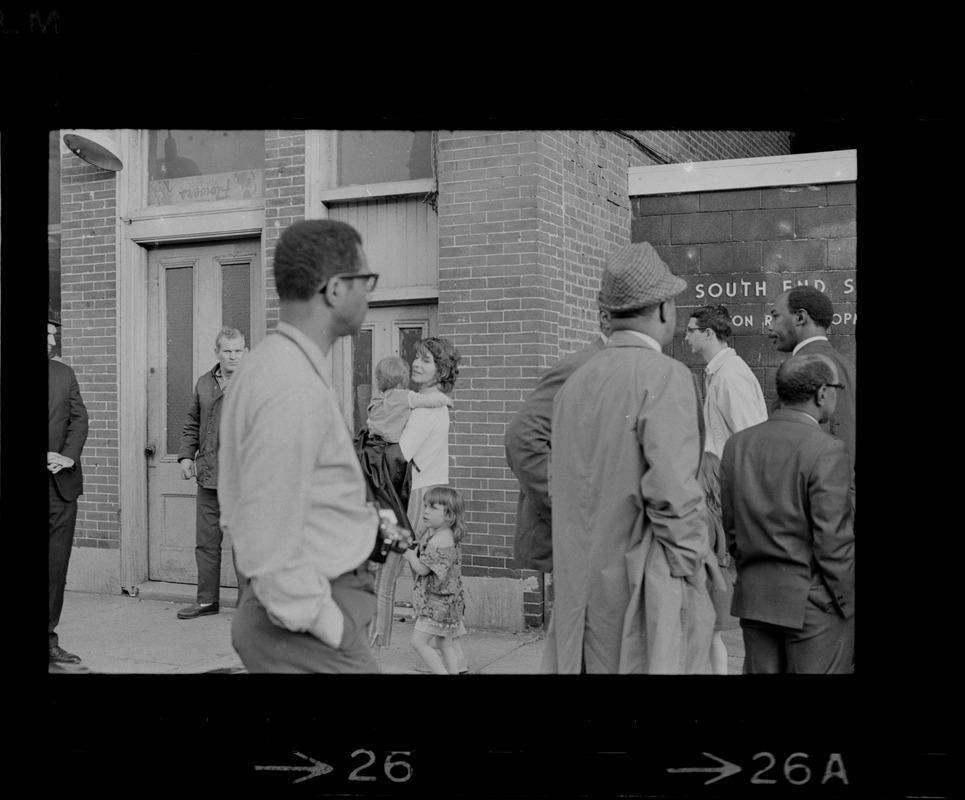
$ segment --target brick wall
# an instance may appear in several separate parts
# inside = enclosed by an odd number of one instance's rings
[[[266,323],[268,329],[272,329],[279,320],[279,305],[273,270],[273,256],[276,243],[284,229],[292,224],[305,218],[306,162],[306,139],[304,131],[265,130],[265,252],[263,256],[265,267],[266,293]]]
[[[607,255],[631,240],[631,204],[628,195],[628,168],[655,163],[654,157],[625,135],[598,131],[442,131],[439,140],[439,334],[452,340],[464,357],[456,391],[450,447],[452,483],[466,499],[469,534],[463,546],[464,575],[523,578],[526,624],[537,625],[543,621],[543,575],[514,569],[512,559],[518,484],[505,463],[504,427],[544,370],[561,356],[585,346],[598,329],[596,298]],[[675,160],[703,160],[789,152],[788,135],[772,134],[731,136],[726,132],[632,132],[634,137]]]
[[[725,303],[733,318],[734,335],[732,344],[761,381],[767,400],[774,398],[774,375],[788,355],[778,352],[764,332],[768,313],[780,292],[799,284],[814,285],[830,296],[837,316],[828,336],[833,346],[856,362],[855,326],[857,293],[856,270],[856,183],[846,183],[640,197],[633,198],[633,241],[650,241],[674,272],[686,278],[689,287],[678,297],[678,331],[670,354],[700,372],[704,365],[683,341],[682,332],[692,308],[703,304]]]
[[[76,546],[115,549],[120,547],[118,448],[117,324],[116,303],[116,178],[113,172],[99,170],[68,153],[61,160],[61,209],[62,219],[61,266],[62,358],[74,369],[89,416],[89,433],[82,455],[85,491],[79,500],[74,542]]]

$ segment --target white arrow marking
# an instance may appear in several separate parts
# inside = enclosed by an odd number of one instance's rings
[[[333,767],[296,751],[291,751],[297,756],[311,762],[315,766],[255,766],[255,770],[278,771],[307,771],[309,774],[296,779],[293,783],[304,781],[320,775],[328,774],[333,771]]]
[[[743,768],[704,751],[703,755],[716,761],[719,762],[720,766],[707,767],[701,768],[668,768],[667,772],[676,773],[699,772],[719,772],[720,774],[704,782],[704,786],[714,782],[738,773]]]

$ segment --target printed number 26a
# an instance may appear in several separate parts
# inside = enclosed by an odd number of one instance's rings
[[[383,768],[385,774],[391,781],[400,783],[410,780],[412,773],[412,767],[407,761],[393,758],[397,756],[410,756],[412,751],[392,751],[385,757]],[[376,757],[374,751],[359,749],[350,754],[353,759],[357,756],[368,757],[365,761],[353,770],[349,776],[349,780],[364,781],[375,781],[378,777],[374,775],[365,775],[361,773],[376,762]]]

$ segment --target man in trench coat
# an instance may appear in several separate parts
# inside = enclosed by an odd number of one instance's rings
[[[704,495],[696,479],[703,445],[699,425],[700,404],[690,371],[681,363],[662,354],[661,348],[672,341],[676,322],[675,298],[687,283],[672,274],[649,243],[636,243],[619,250],[610,260],[603,274],[599,304],[610,313],[613,332],[607,344],[571,375],[554,398],[550,478],[555,603],[540,671],[552,673],[708,674],[715,615],[707,585],[707,572],[723,583],[709,541]]]

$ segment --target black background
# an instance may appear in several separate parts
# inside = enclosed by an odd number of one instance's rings
[[[18,710],[12,726],[24,754],[7,767],[47,790],[166,796],[220,792],[491,797],[529,796],[862,797],[946,796],[949,790],[948,734],[961,628],[949,588],[960,586],[960,492],[952,488],[959,434],[957,361],[960,145],[951,137],[949,75],[937,49],[925,63],[894,54],[880,67],[768,65],[747,72],[721,60],[687,73],[680,63],[623,47],[619,67],[605,44],[588,41],[574,50],[535,49],[529,30],[507,28],[484,41],[477,70],[470,55],[431,25],[421,49],[376,36],[367,27],[291,13],[276,30],[259,16],[199,14],[173,5],[137,14],[97,14],[90,8],[39,10],[48,32],[31,28],[29,11],[3,9],[0,43],[5,94],[0,109],[2,324],[0,464],[5,562],[8,688]],[[267,676],[48,676],[43,663],[41,588],[45,546],[38,522],[46,503],[43,482],[30,478],[42,412],[39,319],[46,302],[46,171],[49,128],[174,127],[753,129],[793,130],[792,152],[858,148],[862,271],[862,452],[871,454],[862,466],[864,543],[859,668],[855,676],[778,678],[473,676],[455,689],[402,676],[338,677],[335,682]],[[741,765],[741,773],[705,787],[709,774],[668,773],[669,768],[712,766],[704,751]],[[410,751],[414,773],[407,783],[388,782],[379,765],[391,751]],[[784,780],[780,764],[793,753],[804,753],[815,778],[800,788]],[[255,770],[255,766],[308,764],[297,752],[335,767],[332,773],[293,783],[307,772]],[[818,783],[831,752],[840,754],[850,781]],[[370,782],[346,781],[368,749],[377,757]],[[767,764],[761,752],[775,755],[774,784],[750,784],[750,777]],[[303,45],[289,34],[294,27],[310,34]]]

